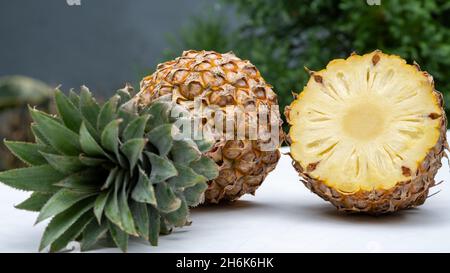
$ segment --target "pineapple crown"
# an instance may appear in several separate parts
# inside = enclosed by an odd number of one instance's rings
[[[189,138],[176,138],[177,128],[174,124],[177,119],[168,114],[178,106],[163,98],[146,107],[138,107],[131,99],[131,87],[127,85],[105,103],[100,106],[86,87],[82,87],[79,95],[71,91],[68,97],[58,90],[54,91],[58,115],[53,116],[31,108],[30,113],[34,122],[31,127],[36,143],[4,141],[12,153],[30,166],[0,173],[0,181],[9,186],[22,190],[33,192],[29,198],[15,208],[39,212],[37,223],[53,217],[44,232],[39,250],[50,246],[50,251],[60,251],[72,240],[80,241],[82,250],[91,249],[101,237],[107,237],[123,251],[127,250],[129,236],[140,237],[157,246],[159,233],[169,233],[173,227],[179,227],[189,224],[189,207],[198,205],[207,186],[207,181],[215,178],[218,174],[216,163],[202,154],[211,148],[214,142],[204,139],[195,141]]]

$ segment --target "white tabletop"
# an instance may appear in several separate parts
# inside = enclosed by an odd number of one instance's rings
[[[193,221],[191,226],[179,229],[170,235],[160,237],[159,247],[151,247],[146,242],[132,241],[129,247],[129,252],[450,252],[450,179],[449,168],[445,159],[441,168],[436,177],[436,181],[445,180],[442,184],[432,189],[431,193],[441,190],[438,194],[432,197],[421,207],[386,216],[376,217],[360,215],[349,215],[338,213],[334,207],[309,191],[299,180],[298,175],[291,165],[290,157],[283,154],[276,169],[267,178],[263,184],[257,191],[255,196],[247,195],[231,205],[193,208],[191,217]],[[30,194],[22,192],[0,185],[0,252],[36,252],[46,222],[33,227],[37,214],[15,209],[13,205],[18,204]],[[116,248],[96,250],[102,252],[119,252]]]

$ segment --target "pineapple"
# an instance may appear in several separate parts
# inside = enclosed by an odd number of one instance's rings
[[[192,50],[183,52],[182,56],[173,60],[158,65],[156,72],[141,81],[141,89],[136,98],[141,105],[146,105],[161,96],[172,95],[172,101],[184,106],[192,112],[195,111],[195,100],[200,101],[203,106],[217,109],[226,115],[227,107],[232,106],[240,108],[244,112],[249,113],[266,106],[276,108],[270,122],[278,128],[281,126],[276,95],[269,84],[264,81],[256,67],[246,60],[241,60],[232,53],[221,54],[213,51],[199,51]],[[261,145],[264,141],[248,138],[240,139],[236,137],[236,129],[231,138],[224,137],[226,128],[225,128],[221,137],[215,137],[216,142],[213,148],[206,154],[219,165],[220,171],[218,178],[208,182],[209,186],[205,194],[205,203],[218,203],[222,201],[232,201],[247,193],[254,194],[270,171],[274,169],[280,156],[276,146],[272,149],[262,149]],[[204,121],[212,127],[217,126],[217,119],[204,117]],[[248,129],[250,126],[247,119],[236,127],[242,126]],[[276,136],[278,142],[281,138],[279,133],[272,131]]]
[[[51,108],[51,96],[52,88],[40,81],[30,78],[22,76],[6,76],[0,78],[0,139],[11,139],[25,141],[31,141],[33,138],[29,126],[31,119],[28,114],[27,105],[32,105],[49,111]],[[11,169],[9,168],[24,166],[22,162],[11,154],[3,143],[0,143],[0,170]]]
[[[189,224],[189,207],[199,203],[207,187],[206,181],[213,179],[218,175],[218,168],[212,159],[202,155],[203,149],[209,149],[215,142],[205,139],[195,142],[191,139],[178,137],[181,133],[175,125],[176,120],[169,113],[181,107],[163,98],[154,102],[147,107],[139,109],[131,100],[129,85],[102,105],[98,104],[86,87],[82,87],[79,97],[74,91],[67,97],[60,91],[54,92],[58,113],[56,117],[31,108],[30,112],[33,119],[32,130],[36,139],[35,143],[8,141],[4,142],[12,153],[30,166],[0,173],[0,182],[18,189],[33,192],[29,198],[15,207],[19,209],[39,212],[37,223],[53,217],[43,234],[40,251],[50,245],[50,251],[60,251],[72,240],[80,241],[82,250],[92,249],[100,238],[107,238],[126,252],[129,237],[139,237],[149,241],[153,245],[157,244],[159,233],[169,233],[173,227],[179,227]]]
[[[362,212],[372,214],[381,214],[422,205],[426,199],[430,188],[436,185],[434,178],[447,148],[446,135],[446,117],[443,108],[442,94],[435,90],[433,79],[427,72],[421,71],[417,64],[410,65],[398,56],[384,54],[378,50],[362,56],[354,54],[345,60],[341,59],[331,61],[324,70],[313,72],[304,90],[286,110],[286,115],[290,128],[288,139],[291,143],[290,152],[294,166],[302,178],[303,183],[313,192],[334,205],[340,210],[350,212]]]

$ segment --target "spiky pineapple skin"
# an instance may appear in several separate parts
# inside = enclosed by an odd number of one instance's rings
[[[381,190],[365,191],[361,190],[356,193],[349,195],[341,193],[330,187],[321,181],[310,177],[300,165],[294,159],[292,163],[294,167],[302,178],[301,180],[307,188],[318,195],[323,199],[332,203],[340,211],[352,213],[366,213],[376,215],[394,212],[403,209],[412,208],[422,205],[428,197],[429,189],[436,185],[434,178],[441,165],[441,160],[445,153],[444,144],[446,142],[445,138],[446,126],[443,126],[442,132],[439,141],[429,153],[421,165],[414,179],[406,182],[401,182],[393,188],[388,190]]]
[[[301,182],[311,191],[332,204],[340,211],[348,213],[362,213],[376,215],[391,213],[404,209],[413,208],[424,204],[429,195],[429,190],[436,185],[435,176],[442,165],[441,161],[443,157],[447,157],[446,152],[449,148],[446,137],[447,123],[444,108],[443,94],[435,89],[433,77],[427,71],[422,71],[417,63],[413,63],[417,70],[421,71],[433,88],[433,93],[439,106],[444,114],[438,118],[441,118],[439,139],[436,143],[429,151],[410,180],[406,181],[400,182],[393,187],[387,190],[383,189],[361,190],[351,194],[343,193],[329,186],[323,181],[311,177],[305,169],[291,156],[293,166],[299,174]],[[292,124],[290,117],[291,106],[286,106],[284,114],[289,124]],[[286,142],[291,143],[291,139],[288,133],[286,138]],[[314,71],[309,71],[311,77],[314,77]],[[376,50],[375,53],[384,54],[380,51]]]
[[[146,105],[158,97],[168,94],[172,94],[172,100],[192,110],[193,99],[201,96],[206,106],[215,105],[224,110],[226,106],[232,105],[241,106],[245,109],[262,105],[273,106],[278,104],[276,95],[271,86],[266,83],[255,66],[246,60],[241,60],[232,53],[221,54],[213,51],[199,51],[192,50],[183,52],[182,56],[174,60],[159,64],[155,73],[144,78],[141,82],[141,91],[136,96],[140,104]],[[280,157],[278,149],[271,151],[261,151],[258,140],[226,140],[222,139],[217,141],[211,151],[206,154],[219,165],[220,172],[218,178],[208,182],[209,186],[205,194],[205,203],[218,203],[222,201],[233,201],[247,193],[254,194],[265,178],[275,167]],[[281,118],[277,119],[281,127]]]

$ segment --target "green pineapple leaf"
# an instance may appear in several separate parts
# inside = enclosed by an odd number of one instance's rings
[[[208,180],[212,180],[216,178],[219,174],[219,171],[217,166],[213,160],[207,157],[201,157],[201,158],[195,161],[191,162],[189,166],[197,173],[202,175],[208,179]]]
[[[128,196],[127,192],[128,180],[126,175],[125,178],[121,191],[118,202],[119,202],[119,208],[121,217],[122,229],[127,233],[134,236],[138,236],[133,219],[133,217],[130,209],[128,203]]]
[[[43,149],[44,145],[33,143],[22,142],[18,141],[5,141],[4,142],[8,149],[17,157],[22,161],[30,165],[42,165],[47,163],[44,157],[38,152]]]
[[[55,184],[56,186],[68,189],[75,191],[86,193],[94,192],[98,192],[98,188],[96,176],[100,173],[94,169],[86,169],[69,175]]]
[[[110,170],[107,178],[104,184],[102,185],[101,190],[103,190],[107,189],[115,182],[117,174],[118,174],[120,168],[116,167]]]
[[[95,139],[90,133],[87,128],[85,123],[83,122],[80,127],[80,145],[82,150],[89,156],[106,156],[110,158],[100,145],[99,145]]]
[[[91,250],[95,245],[102,237],[104,237],[108,230],[108,226],[107,222],[103,222],[100,226],[95,220],[92,220],[86,227],[83,231],[81,243],[81,250],[84,251]]]
[[[145,115],[138,117],[131,121],[125,128],[122,134],[123,142],[133,139],[137,138],[141,138],[144,134],[145,129],[147,122],[149,118],[149,115]]]
[[[135,119],[136,115],[137,114],[123,107],[119,107],[119,109],[117,113],[118,119],[122,120],[121,121],[119,125],[119,133],[123,133],[123,132],[126,127],[131,121]]]
[[[124,176],[124,171],[119,171],[115,178],[114,185],[114,190],[109,197],[105,207],[105,214],[108,219],[114,224],[121,228],[123,228],[121,215],[119,205],[119,192],[122,180],[123,180]]]
[[[50,145],[50,143],[40,131],[37,124],[36,123],[32,123],[31,126],[31,130],[35,138],[36,144],[41,145]]]
[[[93,195],[93,193],[82,193],[73,191],[66,189],[61,189],[51,197],[48,201],[42,208],[37,219],[36,224],[48,218],[58,214],[64,211],[69,208],[76,203]]]
[[[86,86],[82,86],[80,90],[80,99],[79,106],[83,119],[89,123],[89,125],[95,128],[97,124],[97,121],[100,110],[100,108],[96,101],[92,96],[91,92],[89,90]]]
[[[173,143],[173,147],[171,151],[172,159],[173,157],[174,162],[182,164],[189,164],[190,162],[198,160],[202,155],[193,141],[189,139],[183,139],[181,140],[175,140]]]
[[[187,224],[189,216],[189,209],[187,203],[182,196],[178,196],[178,197],[181,201],[181,203],[180,207],[176,210],[169,213],[165,214],[165,219],[172,225],[176,227],[181,227]]]
[[[54,186],[54,184],[63,179],[64,175],[56,170],[51,166],[46,164],[37,166],[23,168],[8,170],[9,171],[0,172],[0,181],[5,184],[11,187],[22,190],[27,191],[33,191],[47,193],[52,193],[57,191],[58,187]]]
[[[151,163],[152,167],[152,171],[149,178],[152,184],[153,183],[154,184],[159,183],[177,175],[178,175],[178,172],[174,165],[171,162],[171,161],[155,154],[150,152],[145,152],[146,155],[149,159]]]
[[[93,216],[89,211],[82,216],[74,223],[59,237],[50,245],[50,252],[56,252],[62,250],[66,245],[72,241],[74,241],[84,230],[87,226],[93,219]]]
[[[82,154],[80,154],[79,157],[80,162],[84,165],[87,166],[91,166],[93,167],[98,166],[102,164],[107,162],[107,160],[98,158],[90,157],[86,156]]]
[[[103,131],[107,124],[108,124],[112,121],[117,118],[117,109],[120,98],[120,96],[116,95],[112,97],[102,106],[102,107],[99,113],[97,123],[97,130],[99,131]]]
[[[147,203],[155,206],[157,205],[156,200],[156,198],[153,186],[150,181],[148,177],[142,169],[139,169],[139,178],[137,183],[132,192],[132,197],[135,201],[143,203]]]
[[[131,93],[133,90],[132,86],[131,85],[127,83],[124,88],[117,90],[116,94],[120,96],[120,100],[121,104],[123,104],[127,102],[132,98]]]
[[[125,232],[123,231],[117,226],[111,222],[108,222],[109,229],[109,233],[111,236],[111,237],[115,243],[123,252],[127,252],[128,248],[128,241],[129,235]]]
[[[120,149],[127,158],[129,163],[130,170],[131,172],[133,171],[136,164],[143,151],[146,144],[147,140],[143,138],[133,138],[135,139],[130,139],[123,144]]]
[[[173,141],[172,135],[173,125],[171,124],[164,124],[159,126],[152,129],[147,135],[147,137],[152,144],[157,148],[160,156],[167,156],[171,149],[172,149]]]
[[[78,108],[79,108],[80,102],[80,98],[78,94],[72,89],[70,89],[68,99],[69,97],[69,99],[72,103],[72,104]]]
[[[203,153],[209,152],[213,147],[215,143],[216,142],[211,139],[203,139],[199,140],[194,140],[194,141],[197,145],[199,150]]]
[[[81,242],[81,251],[84,251],[91,250],[100,239],[105,236],[105,235],[108,231],[108,225],[105,221],[100,225],[95,221],[91,221],[86,227],[83,231],[83,234]]]
[[[105,206],[109,196],[110,192],[111,191],[105,191],[101,193],[100,194],[96,199],[94,206],[94,213],[98,223],[101,223],[101,221]]]
[[[191,187],[197,184],[198,183],[204,183],[208,180],[202,175],[200,175],[193,171],[193,169],[184,165],[175,163],[176,164],[174,164],[177,170],[181,175],[176,176],[169,179],[168,182],[172,187],[177,188],[186,188]]]
[[[67,174],[73,173],[83,169],[84,167],[78,156],[69,156],[53,154],[48,153],[40,152],[41,154],[52,167],[56,170],[62,173]]]
[[[55,92],[55,99],[56,105],[58,112],[62,119],[66,127],[70,129],[76,133],[78,133],[82,120],[81,116],[80,116],[78,108],[73,104],[71,100],[67,97],[58,89]]]
[[[30,113],[33,119],[36,123],[39,131],[45,138],[49,142],[51,146],[59,152],[66,155],[78,155],[80,149],[79,138],[77,134],[60,123],[56,120],[50,116],[44,113],[34,109],[30,109]]]
[[[34,212],[39,212],[42,208],[52,196],[52,194],[48,193],[33,192],[29,198],[17,205],[15,205],[15,208]]]
[[[145,113],[149,114],[148,125],[151,128],[155,128],[161,125],[170,123],[169,122],[169,116],[172,106],[170,103],[164,102],[159,102],[161,103],[156,103],[149,106],[145,111]]]
[[[164,217],[162,217],[160,221],[160,234],[167,235],[171,233],[172,231],[172,226],[168,223]]]
[[[184,190],[184,195],[188,206],[196,206],[202,201],[201,199],[203,194],[207,188],[207,184],[203,183],[197,183],[197,184]]]
[[[131,200],[130,204],[130,208],[133,216],[134,222],[136,226],[136,230],[140,236],[146,240],[150,239],[149,238],[149,222],[147,206],[145,203],[136,202]]]
[[[148,206],[149,229],[149,241],[152,246],[157,246],[158,244],[158,237],[160,233],[160,226],[161,218],[160,214],[157,209],[152,206]]]
[[[94,203],[92,198],[81,201],[76,204],[69,209],[61,213],[54,217],[45,230],[39,247],[39,251],[41,251],[55,241],[62,235],[82,216],[89,211],[93,207]]]
[[[181,201],[176,195],[173,191],[170,186],[169,186],[165,183],[159,183],[155,185],[155,193],[158,205],[158,210],[162,212],[163,213],[169,213],[174,211],[178,209],[181,205]]]
[[[109,123],[105,127],[101,135],[101,142],[102,146],[106,148],[106,150],[112,152],[117,155],[119,152],[119,124],[122,120],[114,120]]]

